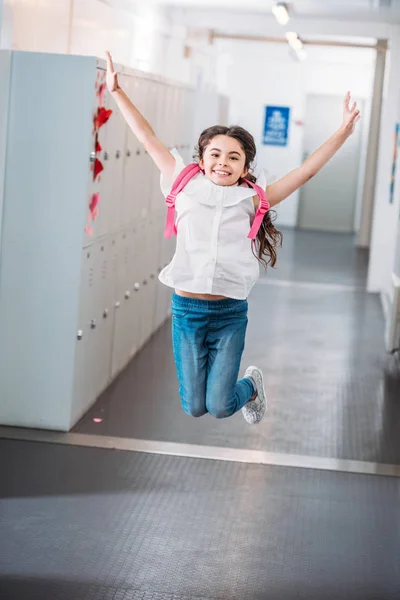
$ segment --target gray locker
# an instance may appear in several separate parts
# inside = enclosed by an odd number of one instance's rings
[[[126,365],[130,357],[132,341],[132,330],[131,326],[132,318],[133,288],[130,275],[133,238],[129,230],[118,233],[118,243],[117,278],[115,290],[115,320],[112,359],[112,377],[115,377]]]
[[[172,257],[175,241],[163,238],[166,209],[159,187],[159,173],[125,123],[111,97],[105,90],[102,95],[102,108],[114,111],[108,122],[96,131],[93,123],[100,104],[100,91],[105,79],[105,62],[92,57],[0,51],[0,74],[10,72],[10,77],[4,77],[7,90],[0,90],[0,109],[8,105],[6,126],[0,128],[0,186],[5,191],[0,201],[0,220],[2,227],[0,280],[0,424],[68,431],[168,316],[171,291],[158,283],[158,274]],[[184,125],[192,118],[193,95],[191,91],[156,77],[118,66],[123,86],[167,146],[185,149],[187,138]],[[91,202],[97,193],[99,200],[94,220],[89,220]],[[94,180],[93,173],[96,158],[103,163],[104,169]],[[96,148],[96,132],[102,149]],[[48,96],[43,104],[43,88]],[[89,224],[92,235],[85,228]]]

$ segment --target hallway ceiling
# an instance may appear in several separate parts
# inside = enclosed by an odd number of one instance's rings
[[[336,19],[377,21],[400,22],[400,0],[295,0],[287,2],[293,17],[303,17],[308,18],[313,17],[327,19]],[[234,10],[271,13],[272,4],[276,3],[272,0],[146,0],[150,3],[162,5],[177,6],[189,9],[194,8],[198,9],[217,10],[223,9]]]

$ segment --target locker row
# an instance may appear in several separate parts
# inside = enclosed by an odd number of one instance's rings
[[[97,242],[82,251],[81,297],[76,339],[74,408],[81,406],[82,401],[93,403],[98,396],[143,346],[169,315],[171,291],[158,281],[158,274],[170,262],[174,250],[173,241],[163,239],[164,216],[143,223],[138,227],[129,228],[106,240]]]
[[[0,423],[68,431],[90,407],[102,391],[168,316],[171,291],[158,282],[158,273],[172,258],[176,241],[163,238],[166,214],[165,201],[160,191],[158,170],[128,127],[114,101],[105,88],[105,61],[93,57],[0,51],[0,58],[7,63],[9,76],[5,83],[9,104],[4,171],[4,203],[0,271],[0,396],[10,400],[0,406]],[[199,120],[198,109],[213,122],[215,118],[193,89],[120,66],[120,84],[167,147],[176,147],[187,162],[194,142],[193,128]],[[21,156],[31,157],[24,164],[24,174],[21,178]],[[43,104],[43,88],[47,99]]]
[[[91,170],[95,159],[100,160],[104,169],[90,184],[88,195],[88,205],[94,194],[99,194],[98,214],[90,226],[91,234],[85,233],[84,247],[103,237],[116,232],[125,227],[158,211],[162,198],[159,185],[159,171],[141,144],[130,130],[111,95],[107,91],[103,91],[101,105],[107,110],[113,111],[105,125],[93,133],[91,160]],[[190,117],[194,99],[192,90],[178,87],[140,75],[121,74],[120,85],[149,122],[158,136],[169,148],[176,147],[185,160],[190,160],[192,129]],[[99,68],[97,86],[104,86],[105,72]],[[96,147],[102,150],[96,152]]]

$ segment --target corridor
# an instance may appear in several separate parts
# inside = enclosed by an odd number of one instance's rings
[[[400,587],[400,519],[398,507],[400,474],[400,358],[384,352],[383,317],[379,296],[365,292],[368,254],[355,248],[352,236],[285,229],[276,269],[262,277],[250,296],[248,334],[241,372],[250,364],[258,364],[265,372],[269,413],[259,426],[247,426],[240,413],[225,421],[189,418],[180,407],[170,341],[170,320],[163,326],[69,434],[0,428],[0,538],[3,542],[0,558],[0,599],[37,600],[398,600]]]

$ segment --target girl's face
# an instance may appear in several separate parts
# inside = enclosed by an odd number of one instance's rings
[[[199,163],[200,168],[204,171],[206,175],[213,183],[223,186],[229,186],[237,184],[240,178],[245,178],[249,170],[245,168],[246,155],[242,147],[236,139],[225,135],[216,135],[210,142],[204,151],[203,156]]]

